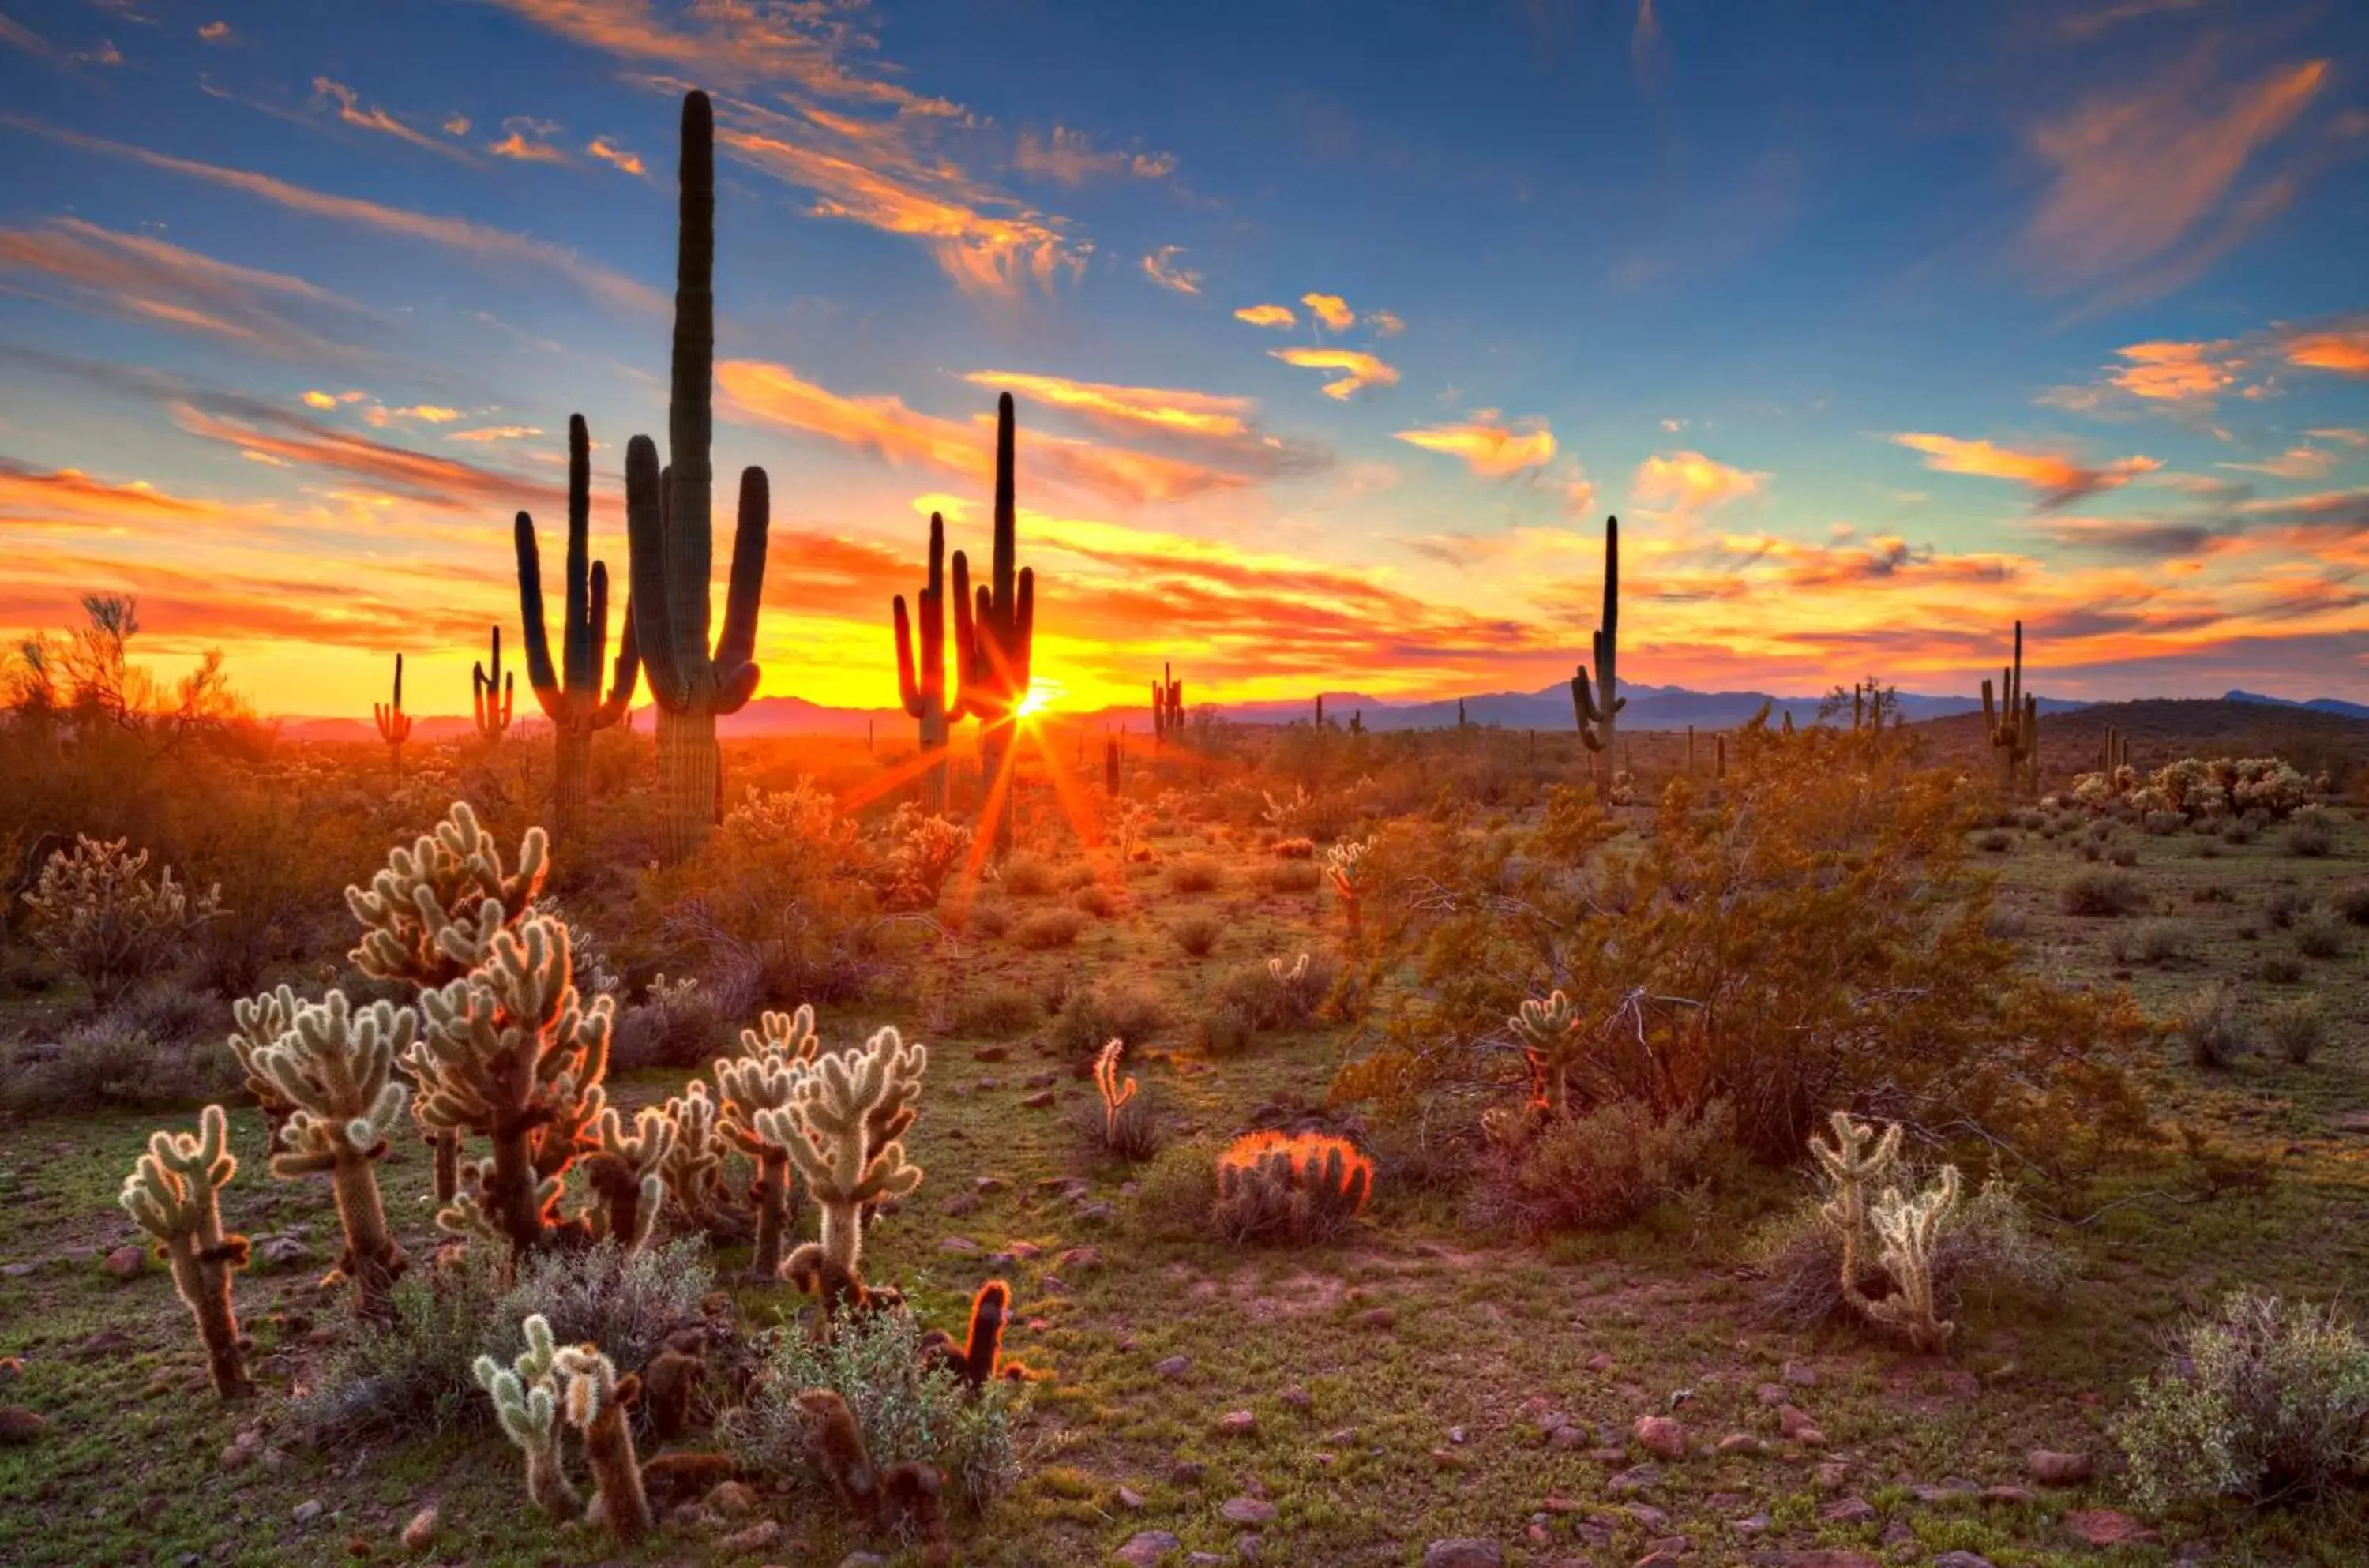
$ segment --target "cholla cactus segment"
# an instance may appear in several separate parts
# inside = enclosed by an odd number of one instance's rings
[[[349,908],[364,930],[360,943],[348,956],[356,967],[373,979],[405,980],[424,987],[444,985],[485,961],[495,933],[519,923],[540,890],[548,869],[548,839],[540,827],[529,829],[522,841],[516,871],[506,870],[501,852],[465,801],[460,801],[432,831],[396,850],[367,887],[350,886],[345,890]]]
[[[714,1069],[722,1098],[718,1129],[722,1137],[749,1155],[758,1166],[752,1191],[756,1205],[757,1232],[751,1264],[752,1274],[769,1279],[778,1272],[790,1217],[789,1155],[784,1148],[762,1135],[757,1124],[761,1115],[786,1111],[796,1085],[808,1071],[819,1046],[812,1006],[803,1004],[794,1013],[766,1012],[758,1029],[741,1031],[742,1057],[716,1060]]]
[[[281,1128],[297,1106],[283,1095],[256,1061],[258,1052],[274,1045],[292,1028],[294,1016],[303,1003],[293,988],[284,983],[274,990],[233,1001],[235,1030],[226,1041],[244,1076],[244,1087],[257,1099],[272,1130],[274,1148],[280,1145]]]
[[[258,1025],[284,1016],[282,1032],[244,1053],[249,1072],[269,1083],[273,1097],[292,1106],[284,1133],[285,1150],[272,1159],[273,1173],[289,1177],[326,1170],[342,1157],[373,1158],[405,1112],[409,1092],[393,1077],[392,1067],[415,1042],[418,1015],[383,1000],[358,1011],[343,990],[331,990],[320,1003],[300,1003],[287,1011],[285,989],[280,996],[256,999],[263,1004],[246,1017]]]
[[[548,1322],[539,1313],[529,1316],[521,1324],[528,1344],[509,1369],[501,1368],[490,1356],[477,1356],[473,1373],[493,1400],[499,1425],[526,1456],[530,1498],[548,1516],[555,1519],[574,1518],[581,1505],[565,1472],[560,1419],[560,1391],[556,1364],[558,1353]]]
[[[862,1206],[911,1194],[923,1179],[923,1168],[908,1162],[899,1139],[914,1119],[913,1106],[927,1063],[927,1048],[920,1042],[905,1042],[894,1027],[883,1027],[864,1047],[820,1057],[797,1082],[787,1109],[760,1111],[755,1121],[760,1137],[785,1150],[823,1211],[821,1242],[828,1261],[854,1273],[860,1253]]]
[[[1507,1019],[1509,1027],[1522,1046],[1531,1072],[1533,1091],[1532,1108],[1524,1125],[1533,1125],[1539,1114],[1558,1117],[1568,1113],[1571,1105],[1570,1078],[1580,1063],[1585,1042],[1583,1016],[1564,993],[1557,989],[1545,999],[1525,1000],[1516,1014]]]
[[[613,1533],[629,1542],[647,1533],[654,1523],[642,1484],[616,1369],[608,1357],[589,1344],[561,1348],[556,1354],[554,1369],[564,1381],[563,1411],[568,1423],[582,1434],[596,1488],[594,1511]]]
[[[1556,989],[1547,999],[1524,1001],[1517,1014],[1508,1019],[1509,1027],[1528,1045],[1547,1049],[1561,1049],[1562,1043],[1581,1029],[1583,1019],[1563,991]]]
[[[1310,956],[1303,951],[1288,969],[1279,957],[1268,957],[1267,967],[1270,976],[1278,985],[1294,986],[1305,979],[1310,968]]]
[[[724,1192],[724,1165],[727,1147],[719,1128],[717,1104],[702,1081],[689,1082],[681,1094],[669,1098],[661,1107],[673,1130],[657,1173],[676,1202],[699,1223],[707,1224],[715,1220]]]
[[[237,1160],[228,1148],[228,1121],[221,1105],[208,1104],[201,1112],[198,1135],[157,1130],[124,1184],[119,1201],[133,1220],[157,1238],[179,1295],[190,1310],[209,1359],[210,1375],[217,1391],[226,1399],[252,1393],[232,1299],[230,1274],[248,1262],[248,1239],[223,1232],[218,1193],[236,1174]]]
[[[1355,899],[1358,890],[1358,875],[1364,857],[1374,847],[1371,840],[1335,844],[1325,851],[1323,858],[1324,871],[1337,892],[1345,899]]]
[[[1930,1354],[1945,1350],[1954,1332],[1954,1323],[1939,1318],[1935,1291],[1934,1261],[1942,1228],[1958,1203],[1962,1181],[1955,1166],[1944,1165],[1936,1185],[1912,1197],[1888,1187],[1869,1215],[1882,1245],[1880,1262],[1895,1285],[1894,1294],[1869,1302],[1864,1310],[1871,1320],[1902,1333],[1918,1351]]]
[[[594,1230],[635,1251],[647,1240],[668,1189],[662,1172],[676,1138],[675,1123],[664,1109],[646,1106],[636,1113],[630,1131],[615,1108],[604,1109],[594,1127],[592,1152],[589,1161],[591,1185],[600,1201]]]
[[[73,852],[56,851],[44,862],[34,887],[21,896],[33,911],[35,939],[57,961],[85,980],[97,1001],[108,1002],[162,964],[186,937],[223,913],[216,887],[198,895],[175,880],[170,866],[161,869],[154,883],[143,875],[151,858],[148,850],[127,853],[127,839],[101,841],[78,833]]]
[[[1105,1143],[1114,1146],[1117,1144],[1122,1108],[1136,1097],[1139,1086],[1131,1073],[1121,1079],[1120,1065],[1126,1044],[1121,1038],[1112,1037],[1100,1051],[1093,1065],[1093,1077],[1104,1108]]]

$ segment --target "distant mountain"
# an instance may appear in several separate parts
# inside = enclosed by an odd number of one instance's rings
[[[2225,694],[2223,701],[2268,706],[2297,708],[2356,718],[2369,718],[2369,705],[2329,697],[2323,697],[2301,701],[2249,692],[2234,689]]]
[[[1620,726],[1634,730],[1723,729],[1747,723],[1767,702],[1774,723],[1790,711],[1797,726],[1814,722],[1822,698],[1815,696],[1783,696],[1757,692],[1700,692],[1683,688],[1637,684],[1620,688],[1629,704],[1619,715]],[[1462,702],[1469,723],[1509,728],[1568,729],[1575,724],[1568,683],[1557,683],[1534,692],[1498,692],[1467,696]],[[1452,727],[1458,720],[1456,699],[1396,704],[1353,692],[1324,693],[1326,716],[1344,724],[1359,713],[1365,727],[1377,731]],[[1286,723],[1312,717],[1312,700],[1218,704],[1220,715],[1242,723]],[[1981,710],[1979,698],[1902,693],[1899,699],[1902,713],[1911,723]],[[2083,704],[2043,697],[2039,704],[2043,714],[2074,711]]]
[[[765,697],[753,700],[739,712],[718,719],[718,734],[727,738],[801,735],[864,737],[869,724],[878,723],[882,736],[900,733],[889,721],[909,722],[901,708],[852,709],[827,707],[798,697]],[[276,721],[283,738],[312,742],[375,742],[379,738],[373,723],[349,718],[292,715]],[[464,715],[416,715],[412,738],[429,742],[465,738],[473,734],[473,722]],[[544,729],[545,720],[520,712],[514,727],[524,736]],[[631,723],[647,734],[652,727],[647,704],[632,709]]]

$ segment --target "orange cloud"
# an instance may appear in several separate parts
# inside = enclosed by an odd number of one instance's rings
[[[339,120],[346,124],[395,137],[418,147],[445,155],[459,155],[456,150],[394,119],[383,109],[361,109],[354,89],[326,76],[315,76],[313,86],[315,104],[327,100],[337,103]]]
[[[587,154],[599,161],[608,163],[628,176],[642,177],[646,173],[644,164],[638,156],[616,145],[606,137],[596,136],[587,144]]]
[[[1305,348],[1269,350],[1270,355],[1294,366],[1332,372],[1333,376],[1322,390],[1335,400],[1345,401],[1370,385],[1396,385],[1401,372],[1370,353],[1351,350]]]
[[[1398,335],[1403,331],[1405,324],[1395,313],[1385,310],[1368,313],[1365,319],[1378,336],[1390,337]]]
[[[1356,314],[1341,296],[1314,292],[1302,295],[1300,303],[1308,308],[1314,318],[1325,327],[1336,332],[1349,330],[1356,323]]]
[[[1235,318],[1253,326],[1268,328],[1290,328],[1297,326],[1297,315],[1287,306],[1266,303],[1237,308],[1233,314]]]
[[[407,499],[439,509],[495,513],[520,507],[558,505],[564,494],[549,485],[447,458],[395,447],[352,432],[333,429],[312,420],[235,395],[193,393],[166,406],[177,425],[194,436],[224,444],[262,462],[366,480]]]
[[[309,406],[325,411],[333,410],[339,406],[365,400],[369,395],[361,391],[353,390],[334,394],[315,389],[303,393],[302,401]]]
[[[384,428],[396,419],[412,420],[431,424],[441,424],[457,421],[464,416],[459,409],[429,404],[404,407],[372,406],[364,413],[365,421],[375,428]]]
[[[686,9],[687,29],[663,21],[648,0],[498,0],[498,4],[578,43],[625,59],[659,62],[712,83],[785,82],[826,97],[887,106],[906,114],[951,118],[960,114],[959,106],[929,97],[849,66],[846,56],[872,45],[870,33],[848,24],[837,7],[822,5],[699,4]]]
[[[2112,384],[2136,397],[2167,402],[2209,401],[2234,383],[2247,361],[2230,356],[2231,342],[2224,340],[2209,342],[2151,341],[2119,349],[2116,353],[2129,363],[2111,375]]]
[[[527,116],[512,116],[502,120],[502,129],[508,133],[502,140],[487,144],[486,150],[493,155],[522,162],[563,164],[569,162],[567,154],[546,139],[559,129],[556,124],[536,120]]]
[[[2124,458],[2100,467],[2088,466],[2058,453],[2026,452],[2000,447],[1986,440],[1964,440],[1940,435],[1910,432],[1894,435],[1893,441],[1924,454],[1926,466],[1936,471],[2010,480],[2023,484],[2034,492],[2036,509],[2054,510],[2097,493],[2121,486],[2135,477],[2160,468],[2159,460],[2142,455]]]
[[[2289,338],[2283,350],[2289,362],[2299,367],[2352,375],[2369,375],[2369,328],[2308,332]]]
[[[198,35],[201,40],[210,43],[221,42],[228,39],[232,32],[231,24],[218,20],[201,25],[198,29]]]
[[[1141,268],[1147,277],[1161,287],[1189,295],[1198,295],[1202,274],[1177,265],[1174,258],[1183,254],[1184,246],[1165,246],[1141,258]]]
[[[472,127],[472,122],[468,116],[455,112],[447,117],[440,128],[449,136],[463,137],[468,134]]]
[[[1632,480],[1631,496],[1636,505],[1657,511],[1684,516],[1759,494],[1770,476],[1765,473],[1740,469],[1689,449],[1651,455],[1641,464]]]
[[[0,122],[65,145],[127,160],[234,189],[295,211],[382,232],[424,240],[484,259],[511,264],[524,263],[555,271],[595,297],[639,311],[658,312],[668,303],[660,292],[556,246],[464,219],[433,216],[359,199],[331,195],[251,172],[173,156],[43,124],[1,110]]]
[[[1554,436],[1544,419],[1519,421],[1509,428],[1494,409],[1482,409],[1470,421],[1422,427],[1396,432],[1396,439],[1428,451],[1462,459],[1476,476],[1502,477],[1548,464],[1558,451]]]
[[[1087,134],[1056,126],[1047,138],[1027,130],[1020,132],[1013,155],[1013,165],[1023,172],[1070,185],[1081,185],[1091,178],[1122,177],[1150,179],[1163,178],[1174,171],[1175,160],[1172,155],[1134,153],[1116,150],[1095,151]]]
[[[528,439],[542,436],[544,432],[540,428],[526,426],[512,425],[481,428],[468,430],[450,432],[447,439],[458,441],[475,442],[489,442]]]
[[[1250,433],[1250,418],[1258,406],[1252,398],[1177,389],[1146,388],[1073,381],[1059,377],[991,371],[970,372],[963,378],[975,384],[1012,392],[1020,396],[1081,414],[1103,423],[1151,429],[1164,433],[1207,438],[1238,438]]]
[[[2292,124],[2327,83],[2328,62],[2306,61],[2233,89],[2213,80],[2214,53],[2207,50],[2135,91],[2094,93],[2065,118],[2034,130],[2031,146],[2053,171],[2048,192],[2027,229],[2026,246],[2055,286],[2073,287],[2156,269],[2143,286],[2155,292],[2193,275],[2285,203],[2293,184],[2274,177],[2240,189],[2240,179],[2251,160]]]

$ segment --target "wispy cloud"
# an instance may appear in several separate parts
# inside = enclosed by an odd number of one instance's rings
[[[643,177],[646,172],[644,163],[638,156],[617,145],[606,136],[594,136],[586,147],[587,154],[598,161],[606,163],[630,176]]]
[[[1156,284],[1177,292],[1192,295],[1199,295],[1202,273],[1181,266],[1175,259],[1184,253],[1184,246],[1164,246],[1142,258],[1141,268],[1146,276]]]
[[[1174,173],[1176,161],[1172,155],[1112,149],[1095,150],[1088,134],[1057,126],[1047,137],[1031,131],[1021,132],[1013,156],[1013,166],[1024,173],[1074,187],[1097,178],[1129,177],[1158,180]]]
[[[492,155],[521,162],[563,164],[570,162],[567,153],[548,139],[561,129],[556,123],[538,120],[529,116],[510,116],[502,120],[504,138],[486,144],[486,151]]]
[[[2093,466],[2057,452],[2017,450],[1999,446],[1986,440],[1965,440],[1939,434],[1906,432],[1892,436],[1894,442],[1923,454],[1926,467],[1940,472],[2008,480],[2021,484],[2032,492],[2036,510],[2053,510],[2125,484],[2141,475],[2160,469],[2160,461],[2140,454]]]
[[[465,154],[396,120],[382,108],[362,108],[353,88],[326,76],[316,76],[313,79],[314,101],[316,106],[336,105],[339,120],[345,124],[391,136],[413,145],[443,156],[465,158]]]
[[[1483,477],[1502,477],[1547,464],[1556,456],[1557,442],[1546,420],[1539,418],[1505,422],[1495,409],[1480,409],[1467,421],[1424,426],[1396,432],[1396,439],[1425,450],[1461,459],[1474,475]]]
[[[545,506],[560,503],[564,495],[552,486],[452,459],[401,448],[234,394],[193,393],[166,404],[171,416],[183,430],[273,464],[359,479],[419,504],[441,509],[497,513],[523,505]]]
[[[1397,385],[1401,372],[1371,353],[1346,349],[1296,347],[1268,350],[1271,356],[1294,366],[1328,372],[1331,376],[1322,389],[1326,395],[1345,402],[1366,387]]]
[[[1762,493],[1771,475],[1764,472],[1741,469],[1689,449],[1651,455],[1641,464],[1631,481],[1631,500],[1641,508],[1676,517],[1687,517]]]
[[[2068,38],[2086,41],[2124,23],[2154,16],[2192,11],[2199,7],[2205,0],[2117,0],[2112,4],[2066,16],[2059,25],[2062,32]]]
[[[1347,331],[1355,326],[1357,317],[1342,296],[1310,292],[1303,295],[1300,302],[1322,326],[1335,332]]]
[[[2283,354],[2289,363],[2298,367],[2355,376],[2369,375],[2369,326],[2355,326],[2348,327],[2298,332],[2288,338],[2283,344]]]
[[[1283,329],[1297,327],[1298,317],[1288,306],[1271,303],[1261,303],[1239,308],[1232,312],[1236,319],[1258,327]]]
[[[1257,405],[1253,398],[1180,389],[1140,387],[1076,381],[1055,376],[996,371],[969,372],[964,379],[975,384],[1001,390],[1116,428],[1208,439],[1238,439],[1250,433]]]
[[[217,20],[200,25],[197,30],[200,39],[206,43],[219,43],[227,41],[232,36],[233,30],[231,24],[226,21]]]
[[[657,291],[557,246],[465,219],[425,214],[361,199],[338,196],[298,186],[261,174],[174,156],[48,125],[1,110],[0,124],[45,137],[63,145],[127,160],[234,189],[295,211],[378,231],[424,240],[489,261],[530,265],[557,272],[594,297],[637,311],[663,310],[666,299]]]
[[[506,425],[448,432],[447,439],[457,441],[478,443],[500,442],[542,437],[545,432],[538,427],[517,425]]]

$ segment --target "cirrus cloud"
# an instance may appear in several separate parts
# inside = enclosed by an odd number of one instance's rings
[[[1940,472],[2009,480],[2025,485],[2033,494],[2035,510],[2056,510],[2094,494],[2112,489],[2162,467],[2159,460],[2143,454],[2126,457],[2103,465],[2088,465],[2060,453],[2002,447],[1986,440],[1967,440],[1932,433],[1905,432],[1891,437],[1895,443],[1921,453],[1928,468]]]
[[[1425,426],[1395,432],[1395,439],[1423,449],[1461,459],[1474,475],[1483,477],[1502,477],[1547,464],[1556,454],[1558,444],[1544,418],[1505,422],[1495,409],[1481,409],[1468,421]]]
[[[1271,356],[1293,366],[1327,372],[1333,377],[1322,388],[1327,396],[1345,402],[1366,387],[1396,385],[1401,372],[1371,353],[1353,350],[1308,348],[1290,348],[1268,350]]]

